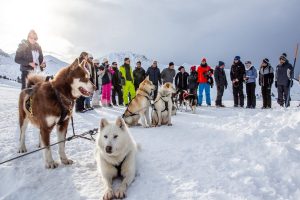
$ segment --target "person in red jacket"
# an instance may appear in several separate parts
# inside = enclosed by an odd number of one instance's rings
[[[212,83],[212,79],[213,71],[210,66],[208,66],[206,59],[207,58],[203,58],[200,65],[197,70],[198,76],[198,82],[199,84],[198,89],[199,93],[198,98],[198,106],[202,106],[203,92],[205,89],[206,102],[207,106],[211,106],[210,88]]]

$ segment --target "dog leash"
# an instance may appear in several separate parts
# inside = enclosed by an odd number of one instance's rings
[[[75,134],[74,124],[73,117],[71,117],[71,123],[72,127],[73,135],[61,141],[51,144],[48,146],[43,147],[23,154],[9,159],[4,161],[0,162],[0,165],[2,165],[4,164],[12,161],[29,155],[40,151],[44,149],[49,148],[49,147],[57,145],[64,142],[74,140],[72,139],[80,138],[85,139],[91,141],[95,141],[94,137],[93,136],[97,134],[98,130],[98,128],[95,128],[78,135]],[[86,137],[86,135],[90,135],[90,138]]]

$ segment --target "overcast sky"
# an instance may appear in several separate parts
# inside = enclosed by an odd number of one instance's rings
[[[66,61],[72,60],[82,51],[92,52],[95,58],[111,52],[124,51],[130,51],[145,55],[152,59],[156,59],[162,63],[173,61],[178,65],[185,63],[192,63],[199,64],[202,57],[206,57],[210,65],[215,66],[218,60],[223,60],[230,66],[235,55],[240,55],[243,60],[253,60],[256,64],[265,57],[269,57],[275,65],[278,61],[279,54],[286,51],[291,61],[296,43],[300,41],[300,0],[250,0],[246,1],[228,0],[147,0],[25,0],[0,0],[1,4],[0,11],[0,25],[1,29],[0,48],[9,52],[14,52],[19,42],[26,37],[29,30],[33,28],[37,31],[40,43],[44,51],[54,52]]]

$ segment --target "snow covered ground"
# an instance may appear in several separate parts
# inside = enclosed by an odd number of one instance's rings
[[[144,129],[140,127],[130,129],[136,141],[142,145],[142,151],[138,156],[138,173],[134,183],[130,186],[127,195],[129,200],[180,200],[184,199],[193,200],[263,200],[300,200],[300,139],[299,135],[300,123],[300,112],[296,102],[292,102],[293,107],[286,109],[280,108],[274,103],[273,110],[263,110],[259,109],[251,110],[231,108],[233,101],[226,101],[227,108],[221,109],[204,107],[198,108],[196,115],[189,112],[180,112],[173,119],[173,126],[156,128]],[[41,151],[40,152],[0,166],[0,200],[47,200],[62,199],[67,200],[98,199],[102,198],[104,188],[97,172],[94,157],[94,143],[86,140],[78,139],[66,143],[67,154],[76,162],[71,166],[60,165],[57,169],[49,170],[44,168]],[[15,82],[0,80],[0,90],[4,97],[0,99],[0,148],[0,161],[4,160],[17,155],[19,133],[17,126],[18,117],[17,106],[19,87]],[[78,133],[97,127],[101,118],[105,117],[111,120],[122,114],[123,108],[103,108],[81,114],[75,114],[75,128]],[[36,149],[38,141],[38,131],[30,125],[26,135],[26,144],[29,151]],[[54,158],[58,160],[57,147],[52,148]],[[52,134],[52,142],[56,142],[56,134]]]

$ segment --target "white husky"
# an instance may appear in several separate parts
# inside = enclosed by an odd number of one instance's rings
[[[114,198],[120,199],[125,198],[125,194],[127,187],[131,184],[135,177],[136,169],[136,161],[137,145],[129,132],[127,127],[124,121],[121,117],[118,117],[115,123],[108,122],[106,119],[102,119],[100,123],[100,131],[97,137],[96,144],[96,158],[98,169],[102,175],[103,181],[106,187],[105,193],[103,197],[104,200],[110,200]],[[113,177],[114,178],[119,176],[123,178],[122,182],[119,188],[114,193],[112,186]]]

